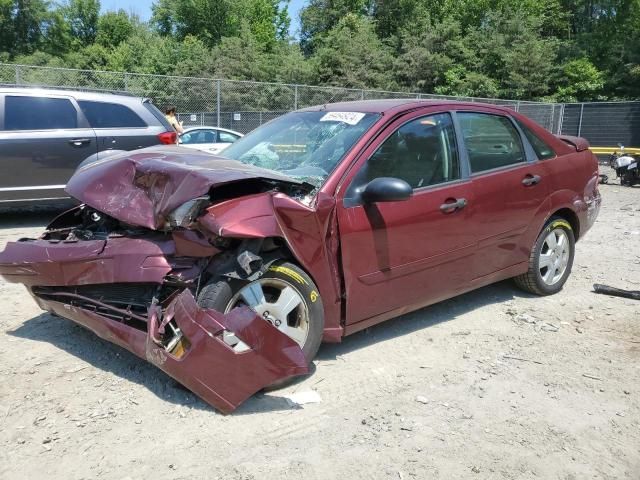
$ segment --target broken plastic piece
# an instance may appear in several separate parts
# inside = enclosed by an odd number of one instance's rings
[[[147,333],[129,326],[75,306],[54,301],[46,301],[48,309],[86,327],[102,338],[121,346],[152,363],[223,413],[230,413],[252,395],[266,386],[293,376],[308,373],[308,366],[302,350],[296,342],[246,307],[234,309],[226,315],[213,310],[199,308],[190,290],[185,290],[175,298],[163,312],[155,305],[150,308]],[[162,342],[158,328],[163,319],[161,315],[171,315],[176,327],[177,341]],[[216,334],[225,330],[230,331],[249,346],[249,350],[239,353],[235,351]]]
[[[290,405],[295,406],[308,404],[315,403],[320,403],[322,400],[320,396],[317,391],[311,390],[307,391],[295,392],[288,395],[284,395]]]

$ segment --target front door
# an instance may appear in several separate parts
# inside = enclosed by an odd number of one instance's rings
[[[472,184],[462,173],[459,149],[450,113],[428,115],[413,113],[396,121],[387,128],[378,141],[367,149],[356,167],[343,196],[339,195],[338,219],[341,241],[341,256],[346,288],[346,323],[348,332],[452,296],[465,289],[470,279],[469,269],[475,249],[475,233],[470,226],[475,212]],[[414,190],[413,196],[407,201],[367,204],[361,201],[359,196],[368,182],[381,176],[404,179]]]
[[[58,96],[36,96],[13,94],[6,94],[4,101],[4,122],[3,129],[0,133],[0,196],[3,201],[15,201],[36,199],[69,197],[64,191],[64,186],[80,162],[97,151],[95,132],[82,123],[72,99]]]

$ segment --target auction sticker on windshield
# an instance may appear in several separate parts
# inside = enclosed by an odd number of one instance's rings
[[[319,121],[333,121],[342,122],[346,123],[350,125],[355,125],[360,122],[365,115],[365,113],[357,112],[329,112],[323,116]]]

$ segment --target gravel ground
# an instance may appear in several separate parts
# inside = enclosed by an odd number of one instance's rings
[[[101,479],[169,478],[173,479],[354,478],[484,478],[527,479],[640,478],[640,302],[591,293],[592,283],[603,283],[622,288],[640,290],[640,189],[605,184],[601,189],[605,201],[597,223],[578,245],[573,274],[561,294],[544,298],[529,296],[505,281],[399,318],[345,339],[342,344],[323,346],[315,363],[315,373],[297,384],[278,391],[256,395],[228,417],[217,413],[159,370],[68,321],[41,313],[22,286],[0,283],[0,478]],[[9,239],[37,235],[52,213],[0,214],[0,249]],[[292,407],[285,395],[315,390],[322,402]]]

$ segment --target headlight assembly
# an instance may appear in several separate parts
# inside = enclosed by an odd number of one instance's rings
[[[208,196],[205,196],[196,198],[185,203],[169,214],[167,218],[167,223],[168,227],[173,228],[179,227],[188,228],[199,215],[204,208],[210,204],[210,200]]]

